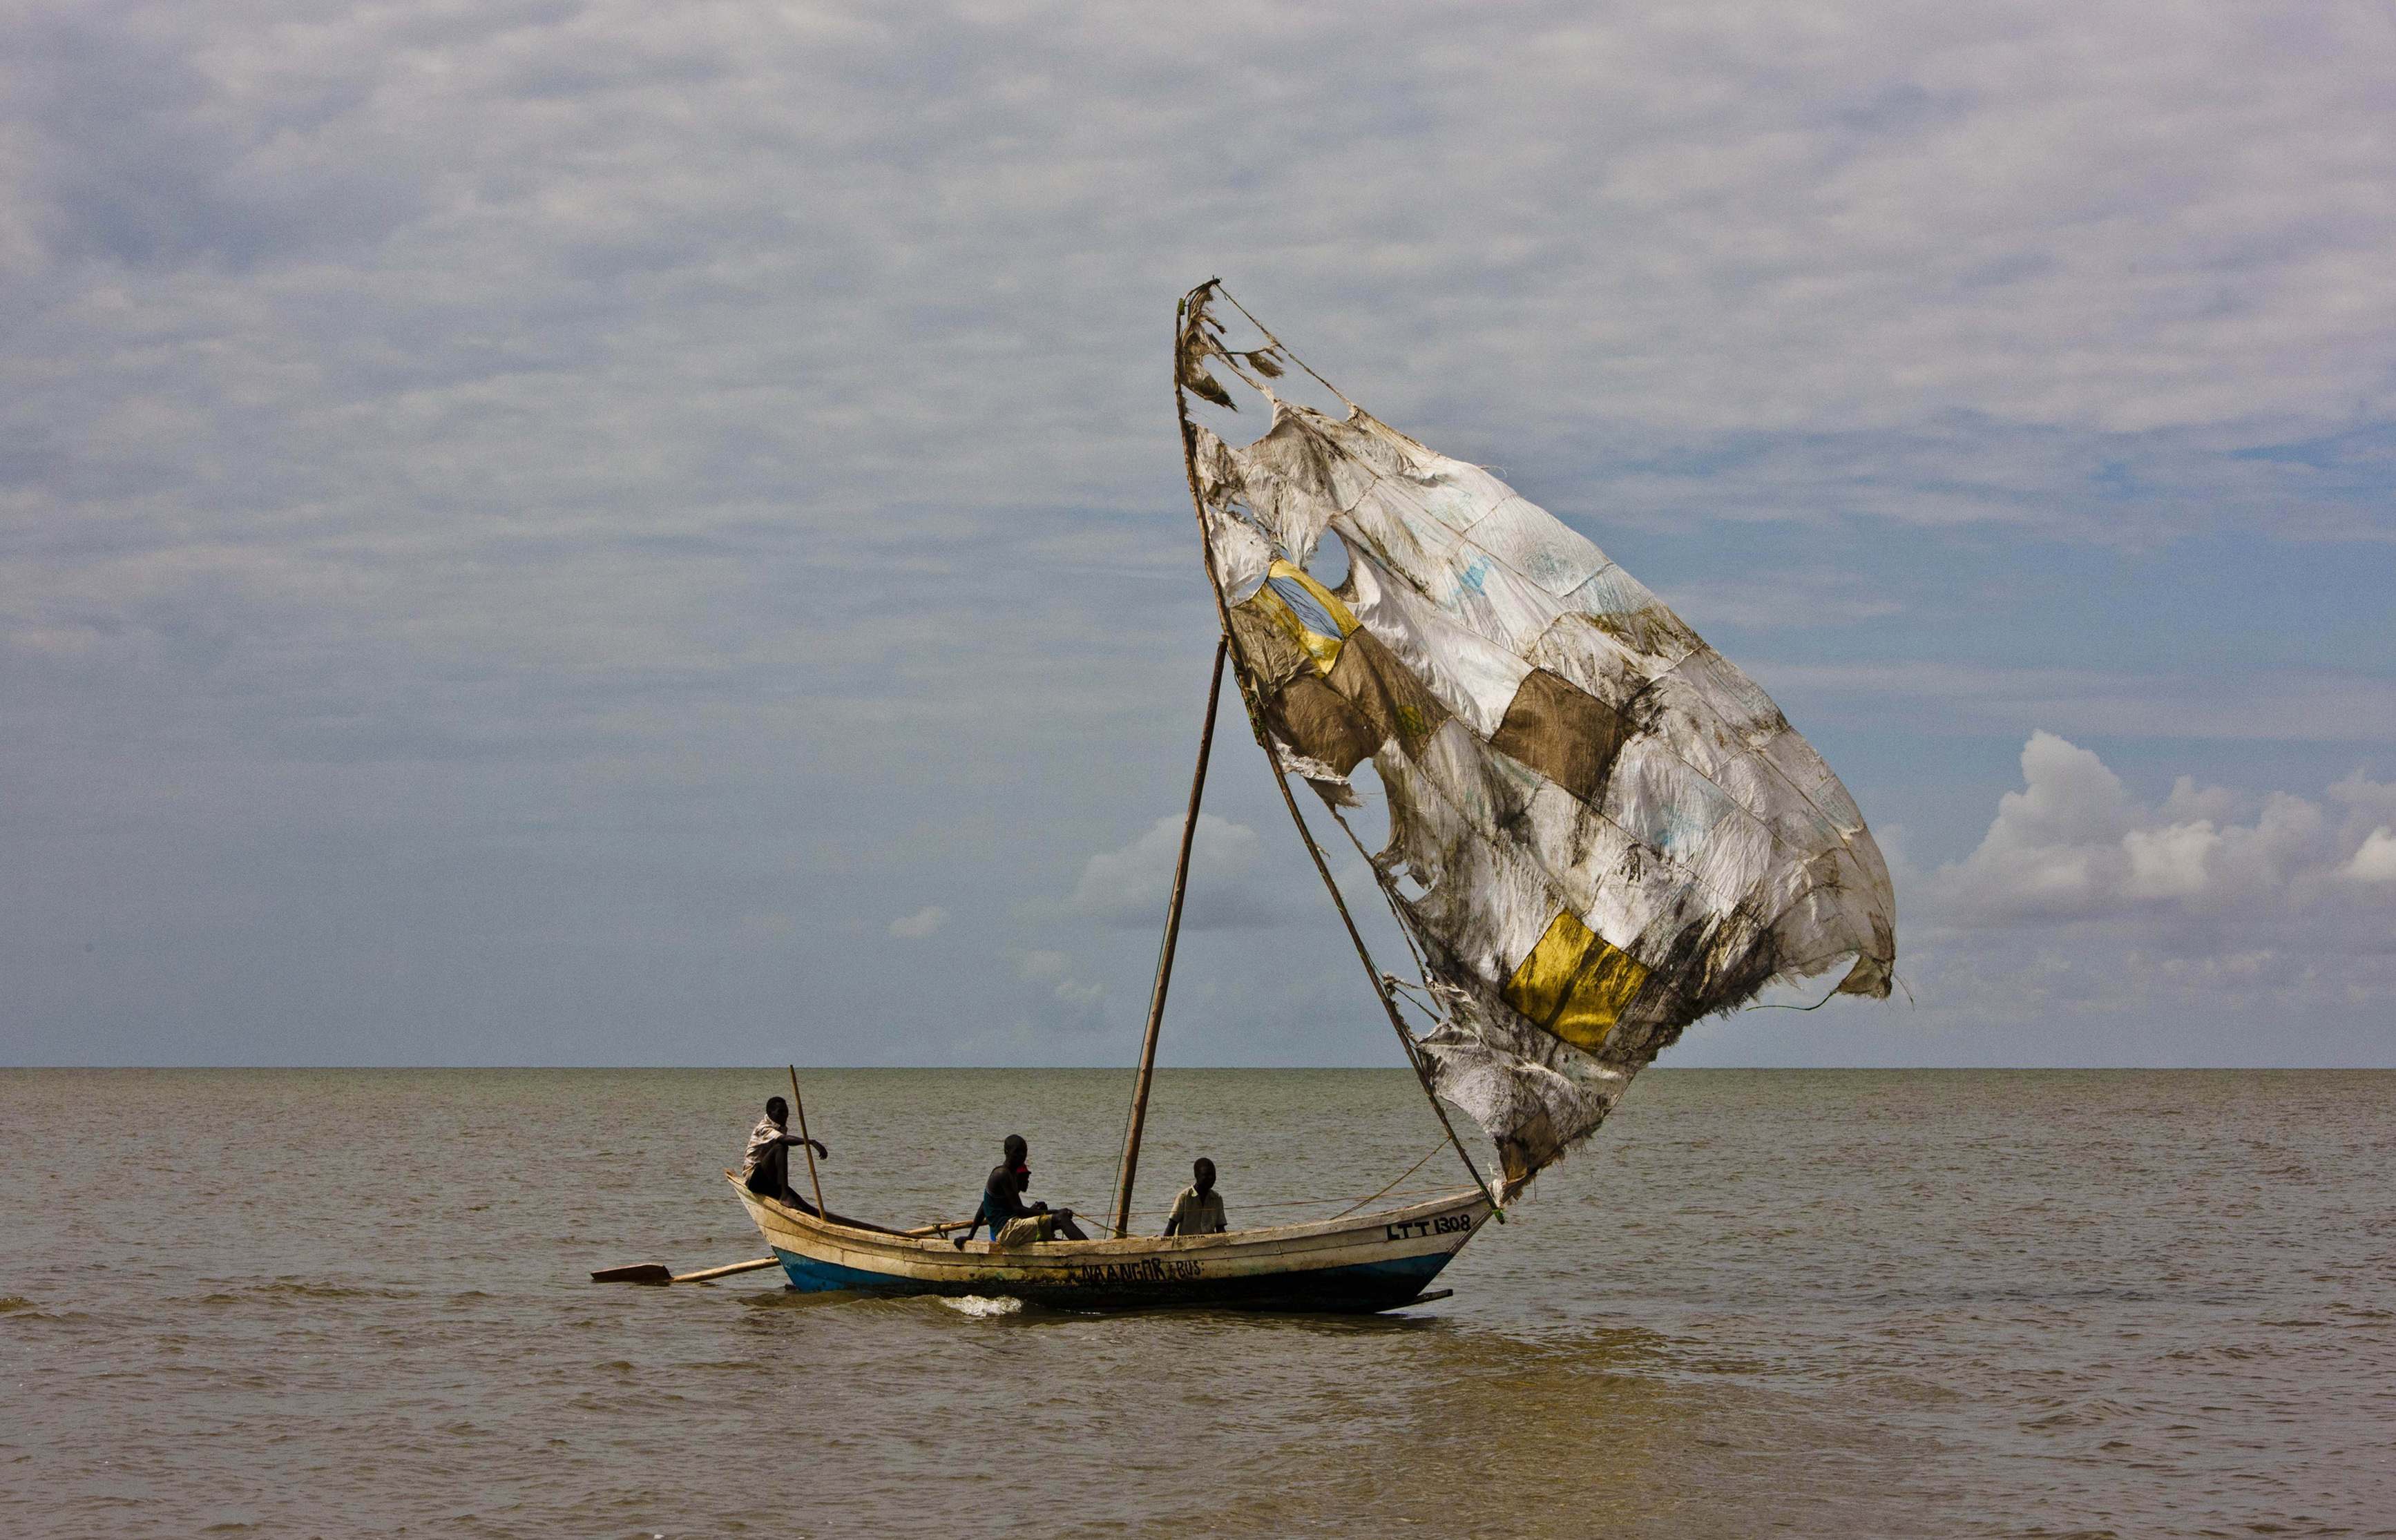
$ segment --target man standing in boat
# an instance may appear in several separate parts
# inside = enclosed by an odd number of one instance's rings
[[[766,1103],[765,1115],[751,1132],[743,1161],[744,1184],[751,1192],[782,1201],[814,1215],[817,1210],[800,1198],[788,1180],[789,1148],[803,1144],[810,1145],[819,1158],[828,1158],[828,1148],[820,1142],[787,1132],[788,1104],[777,1095]]]
[[[987,1227],[992,1242],[1008,1245],[1055,1239],[1082,1241],[1089,1238],[1076,1224],[1071,1208],[1051,1211],[1044,1201],[1027,1205],[1021,1200],[1029,1183],[1028,1144],[1020,1135],[1009,1135],[1004,1142],[1002,1162],[991,1171],[975,1221],[955,1243],[960,1249],[978,1227]]]
[[[1210,1158],[1199,1157],[1193,1163],[1193,1184],[1177,1196],[1163,1234],[1166,1237],[1222,1233],[1228,1229],[1225,1205],[1219,1193],[1215,1190],[1216,1169]]]

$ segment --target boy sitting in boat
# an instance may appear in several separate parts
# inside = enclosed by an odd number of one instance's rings
[[[817,1210],[799,1197],[788,1180],[789,1148],[801,1143],[811,1145],[818,1157],[828,1158],[828,1148],[820,1142],[787,1132],[788,1104],[777,1095],[766,1103],[765,1115],[752,1131],[743,1158],[744,1184],[751,1192],[782,1201],[812,1215]]]
[[[1020,1135],[1009,1135],[1004,1142],[1002,1162],[990,1172],[976,1219],[955,1244],[960,1250],[978,1227],[986,1227],[994,1244],[1007,1246],[1051,1240],[1085,1241],[1089,1237],[1075,1224],[1071,1208],[1051,1211],[1045,1202],[1026,1205],[1021,1199],[1029,1182],[1028,1144]]]
[[[1225,1205],[1220,1194],[1215,1190],[1216,1168],[1210,1158],[1199,1157],[1193,1163],[1193,1184],[1177,1196],[1163,1234],[1166,1237],[1222,1233],[1228,1229]]]

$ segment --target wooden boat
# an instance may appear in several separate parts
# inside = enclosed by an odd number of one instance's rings
[[[1594,545],[1477,466],[1442,455],[1365,414],[1211,281],[1186,295],[1177,313],[1175,383],[1185,472],[1219,633],[1106,1238],[1005,1246],[861,1223],[795,1204],[740,1195],[796,1289],[997,1294],[1093,1307],[1193,1304],[1378,1311],[1416,1300],[1451,1257],[1541,1170],[1593,1134],[1635,1075],[1694,1020],[1740,1007],[1769,984],[1845,969],[1836,991],[1886,999],[1895,958],[1894,898],[1886,868],[1851,797],[1764,693]],[[1223,1234],[1154,1239],[1130,1236],[1133,1188],[1226,664],[1294,828],[1472,1189],[1390,1211]],[[1378,883],[1421,976],[1404,982],[1375,962],[1292,786],[1315,791]],[[1190,398],[1236,409],[1213,370],[1225,372],[1271,404],[1269,431],[1236,446],[1194,421]],[[1350,777],[1369,759],[1390,819],[1387,844],[1370,852],[1340,812],[1363,798]],[[1344,418],[1283,399],[1271,382],[1298,368],[1347,406]],[[1443,1105],[1463,1109],[1494,1139],[1500,1169],[1486,1181]],[[1311,570],[1329,535],[1345,550],[1344,574]],[[1257,341],[1232,346],[1218,300],[1253,325]],[[1401,1012],[1400,990],[1429,1028],[1418,1035]]]
[[[948,1238],[904,1235],[832,1215],[825,1218],[751,1192],[733,1184],[795,1289],[804,1291],[1010,1296],[1039,1304],[1084,1308],[1206,1306],[1261,1309],[1375,1312],[1414,1302],[1494,1211],[1484,1192],[1468,1189],[1386,1212],[1211,1235],[1060,1241],[1005,1247],[977,1239],[960,1249]]]

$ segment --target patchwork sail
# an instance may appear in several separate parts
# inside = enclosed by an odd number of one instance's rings
[[[1894,900],[1887,869],[1853,799],[1766,695],[1602,551],[1481,468],[1440,455],[1353,405],[1340,418],[1278,397],[1272,384],[1295,360],[1268,331],[1256,349],[1229,348],[1211,282],[1184,301],[1177,380],[1190,393],[1230,406],[1218,368],[1253,387],[1271,404],[1270,431],[1242,447],[1185,418],[1185,445],[1238,677],[1268,750],[1338,808],[1355,803],[1350,775],[1369,760],[1386,796],[1390,834],[1370,864],[1417,956],[1439,1021],[1412,1046],[1435,1095],[1470,1113],[1495,1138],[1503,1165],[1502,1201],[1598,1127],[1632,1077],[1695,1020],[1746,1003],[1769,983],[1844,971],[1838,991],[1884,999],[1895,957]],[[1311,572],[1327,531],[1345,546],[1346,576],[1328,585]]]

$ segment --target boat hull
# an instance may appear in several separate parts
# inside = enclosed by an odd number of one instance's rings
[[[1400,1307],[1418,1296],[1493,1212],[1484,1194],[1465,1191],[1395,1210],[1322,1222],[1205,1236],[1044,1242],[1002,1248],[981,1240],[961,1248],[946,1239],[908,1237],[823,1219],[735,1186],[794,1289],[810,1292],[1008,1295],[1042,1304],[1090,1309],[1205,1307],[1257,1309],[1371,1312]]]

